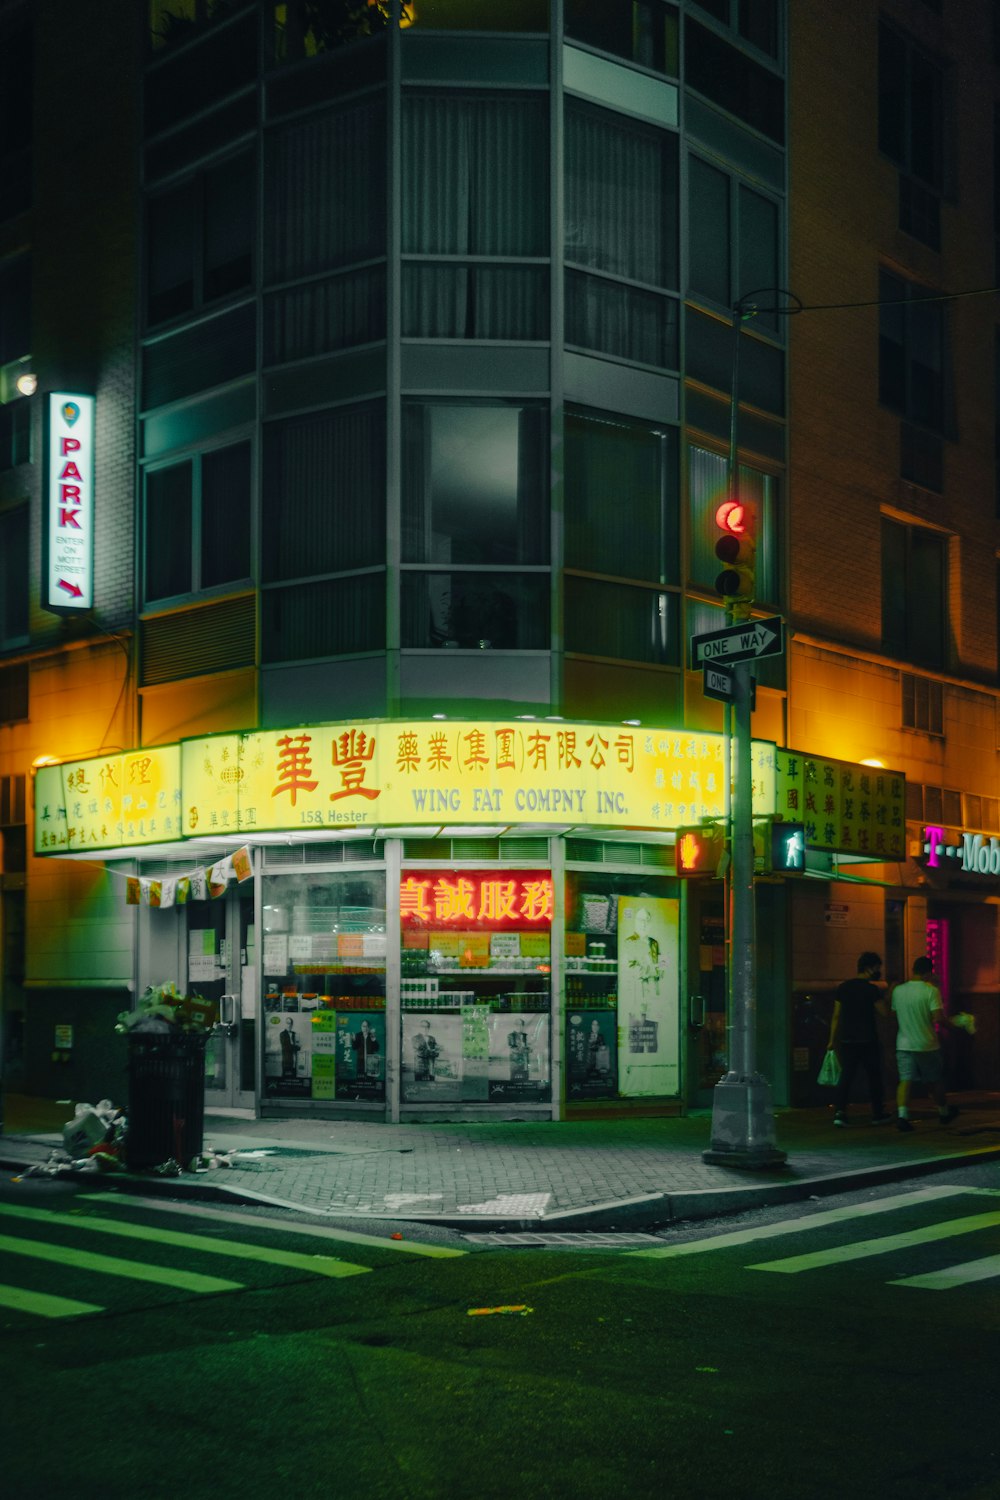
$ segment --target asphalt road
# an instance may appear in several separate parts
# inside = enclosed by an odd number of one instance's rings
[[[462,1236],[410,1226],[344,1229],[286,1216],[151,1200],[44,1179],[0,1183],[0,1361],[4,1494],[78,1500],[275,1496],[434,1500],[471,1497],[724,1497],[728,1500],[999,1500],[997,1403],[1000,1336],[1000,1179],[992,1166],[913,1183],[639,1237]]]

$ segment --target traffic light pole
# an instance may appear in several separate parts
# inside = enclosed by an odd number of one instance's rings
[[[731,770],[731,792],[728,834],[730,861],[728,870],[729,1002],[729,1070],[714,1088],[710,1149],[702,1154],[707,1163],[763,1170],[783,1164],[787,1156],[776,1147],[773,1105],[769,1083],[756,1070],[756,990],[754,864],[752,806],[753,770],[751,732],[752,667],[748,661],[733,664],[733,702],[730,714],[731,736],[728,759]],[[734,307],[728,497],[738,501],[738,422],[740,333],[745,314],[742,300]],[[726,622],[733,624],[737,606],[729,605]]]

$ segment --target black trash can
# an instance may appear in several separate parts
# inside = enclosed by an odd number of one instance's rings
[[[126,1164],[130,1171],[157,1166],[173,1157],[184,1170],[202,1150],[204,1131],[204,1080],[207,1033],[177,1031],[168,1033],[133,1032],[128,1035],[129,1063],[128,1122],[126,1138]]]

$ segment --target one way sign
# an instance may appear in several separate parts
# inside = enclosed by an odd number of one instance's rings
[[[771,617],[763,620],[751,620],[739,625],[692,637],[692,666],[725,665],[780,654],[784,651],[783,634],[783,621],[781,617]]]

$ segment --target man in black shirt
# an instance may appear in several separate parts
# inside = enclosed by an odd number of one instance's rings
[[[835,1094],[835,1127],[849,1126],[848,1106],[853,1080],[859,1068],[863,1068],[867,1079],[873,1124],[887,1123],[891,1117],[884,1112],[880,1049],[875,1017],[889,1015],[884,993],[880,987],[882,962],[878,954],[867,950],[858,958],[857,977],[840,984],[834,1006],[827,1050],[835,1050],[842,1070]]]

